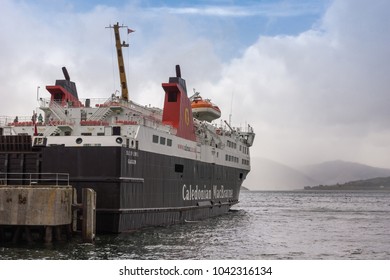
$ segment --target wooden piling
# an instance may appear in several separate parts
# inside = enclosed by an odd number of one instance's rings
[[[53,227],[51,226],[46,226],[45,229],[45,234],[44,241],[47,245],[48,244],[52,243],[53,235]]]
[[[27,240],[28,244],[33,244],[33,239],[31,231],[29,226],[25,226],[24,230],[26,231],[24,231],[25,235],[25,239]]]
[[[61,242],[63,240],[62,235],[62,227],[60,226],[56,226],[54,227],[55,235],[55,239],[57,242]]]
[[[77,191],[74,187],[73,192],[73,200],[72,207],[73,211],[72,216],[72,221],[70,229],[72,233],[77,231],[78,213],[79,209],[80,209],[80,205],[78,203],[77,195]]]
[[[89,243],[93,243],[95,239],[96,225],[96,192],[92,189],[88,188],[84,188],[82,191],[82,209],[83,213],[82,228],[82,237],[83,241]]]
[[[5,241],[5,234],[4,227],[0,225],[0,243],[6,242]]]
[[[13,244],[17,244],[20,238],[21,234],[21,226],[17,226],[14,232],[13,231],[12,242]]]

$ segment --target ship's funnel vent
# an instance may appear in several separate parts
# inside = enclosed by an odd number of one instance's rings
[[[62,67],[62,69],[64,76],[67,81],[70,81],[70,77],[66,68],[67,67]]]
[[[177,78],[181,78],[181,72],[180,65],[176,65],[176,76]]]
[[[180,65],[176,65],[176,77],[170,77],[169,79],[169,83],[176,83],[180,85],[183,89],[185,94],[187,95],[186,83],[184,79],[181,78],[181,74]]]
[[[78,98],[78,97],[76,85],[74,82],[70,81],[70,77],[66,67],[62,67],[62,71],[64,75],[65,79],[66,80],[56,80],[55,86],[56,85],[61,86],[74,96],[77,100]]]

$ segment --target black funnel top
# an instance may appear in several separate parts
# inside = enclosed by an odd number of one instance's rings
[[[181,85],[181,86],[184,90],[187,95],[186,83],[185,80],[181,78],[181,72],[180,65],[176,65],[176,77],[170,77],[169,79],[169,83],[176,83]]]
[[[65,80],[56,80],[55,86],[56,85],[61,86],[78,99],[78,97],[76,85],[74,82],[70,81],[70,77],[66,68],[67,67],[62,67],[63,75],[64,73]]]

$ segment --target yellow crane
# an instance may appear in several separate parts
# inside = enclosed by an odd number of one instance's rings
[[[129,45],[125,41],[121,42],[119,30],[119,28],[123,28],[126,27],[129,33],[134,31],[130,29],[126,26],[122,25],[120,27],[119,23],[118,23],[111,26],[105,28],[113,28],[114,30],[115,38],[115,42],[117,54],[118,63],[120,80],[121,88],[121,97],[122,99],[127,101],[128,99],[128,91],[126,75],[123,58],[122,47],[129,47]]]

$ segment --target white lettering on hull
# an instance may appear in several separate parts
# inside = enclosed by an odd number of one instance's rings
[[[213,185],[212,188],[207,188],[206,184],[202,188],[197,185],[193,186],[184,184],[182,188],[182,199],[186,201],[197,200],[223,199],[224,198],[233,198],[233,190],[231,189],[225,189],[223,185],[222,184],[219,188],[217,185]]]
[[[223,185],[219,188],[219,190],[217,185],[213,185],[213,198],[216,199],[229,198],[233,198],[233,190],[229,189],[225,189]]]
[[[211,190],[207,189],[205,184],[203,187],[203,189],[199,188],[197,184],[195,187],[192,187],[192,185],[186,186],[184,183],[182,190],[183,201],[184,200],[200,200],[211,199]]]

